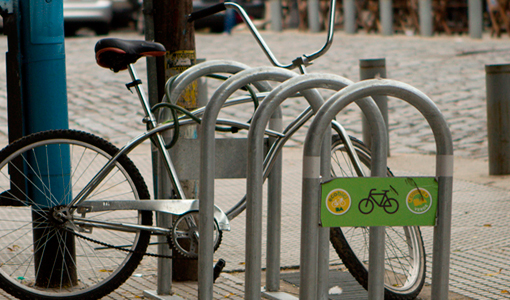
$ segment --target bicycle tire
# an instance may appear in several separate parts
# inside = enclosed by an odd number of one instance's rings
[[[20,299],[98,299],[112,292],[128,279],[142,260],[150,239],[150,232],[145,231],[131,232],[122,232],[95,227],[89,232],[80,231],[69,223],[60,224],[47,211],[56,206],[55,200],[64,198],[71,199],[75,196],[119,149],[108,142],[91,134],[72,130],[56,130],[32,134],[17,141],[0,151],[0,216],[0,288]],[[96,200],[132,199],[137,200],[151,198],[140,172],[126,155],[119,158],[114,168],[87,199]],[[86,213],[86,217],[96,220],[114,219],[126,222],[130,220],[137,224],[152,225],[152,211],[108,211],[106,212]],[[57,178],[63,185],[55,187],[42,182],[54,179],[43,172],[52,166],[56,170],[65,169],[60,161],[71,161],[71,172]],[[86,237],[129,249],[133,252],[128,252],[100,246],[90,241],[69,234],[69,228]],[[22,176],[27,189],[15,196],[19,181],[11,181],[8,171],[13,175]],[[24,172],[13,165],[17,157],[24,161]],[[59,151],[56,156],[40,155],[45,153],[48,148]],[[51,271],[41,275],[45,262],[51,265]],[[34,234],[43,225],[44,235]],[[73,248],[76,255],[66,256]],[[57,237],[52,246],[50,237]],[[35,251],[44,255],[36,258]],[[74,243],[74,248],[67,241]],[[58,254],[46,256],[53,252]],[[47,204],[41,203],[42,198]],[[61,160],[62,157],[71,159]],[[74,268],[77,272],[69,271]]]
[[[396,299],[400,300],[416,298],[424,285],[426,269],[425,258],[425,250],[419,226],[406,226],[404,227],[386,227],[385,248],[385,299]],[[340,228],[330,228],[330,240],[333,247],[351,274],[364,288],[368,290],[368,250],[369,232],[367,227],[351,227]],[[345,146],[340,138],[335,134],[332,141],[332,173],[334,177],[357,177],[350,160],[345,151]],[[351,141],[368,175],[369,175],[371,158],[369,149],[360,141],[351,136]],[[388,176],[393,176],[390,170],[388,168]],[[346,167],[340,167],[343,163]]]

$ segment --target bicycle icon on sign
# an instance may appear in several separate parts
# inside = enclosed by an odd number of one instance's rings
[[[375,193],[376,189],[371,189],[367,198],[360,200],[358,207],[360,212],[364,214],[368,214],[372,212],[374,208],[374,202],[378,206],[383,208],[387,214],[392,214],[398,211],[399,205],[396,199],[392,198],[389,198],[387,194],[390,190],[383,190],[383,193]],[[379,203],[374,196],[381,196]]]

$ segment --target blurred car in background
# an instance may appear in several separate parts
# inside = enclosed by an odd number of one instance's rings
[[[141,12],[142,5],[143,1],[141,0],[112,0],[112,12],[113,10],[112,26],[116,28],[124,27],[128,26],[132,23],[136,24],[137,21]],[[160,1],[158,0],[152,0],[155,1]]]
[[[86,27],[91,29],[98,35],[104,35],[108,34],[111,28],[121,28],[134,24],[135,29],[143,32],[143,28],[137,28],[143,26],[142,0],[64,0],[64,25],[66,36],[74,35],[80,28]],[[195,29],[209,28],[213,32],[222,32],[224,28],[224,24],[225,12],[221,12],[214,15],[195,21]],[[242,6],[251,18],[258,19],[264,18],[265,9],[263,0],[239,0],[235,1]],[[193,11],[203,9],[222,2],[221,0],[193,0]],[[241,22],[241,18],[238,18],[237,22]]]
[[[97,35],[106,35],[109,33],[113,15],[112,4],[113,4],[111,0],[64,0],[64,25],[65,33],[67,36],[75,34],[78,29],[85,27],[92,29]]]

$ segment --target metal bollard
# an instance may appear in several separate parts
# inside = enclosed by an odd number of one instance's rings
[[[428,37],[433,35],[433,25],[432,8],[432,4],[431,0],[419,0],[419,12],[420,30],[420,34],[423,36]]]
[[[387,36],[391,36],[393,33],[393,13],[392,0],[380,0],[379,3],[380,17],[382,28],[382,35]]]
[[[345,33],[352,34],[356,33],[356,9],[354,0],[343,0],[344,16],[344,25]]]
[[[321,30],[320,21],[320,4],[318,0],[309,0],[308,2],[307,0],[308,18],[308,25],[310,32],[318,32]]]
[[[270,3],[271,23],[271,30],[277,32],[281,32],[283,28],[282,17],[282,5],[281,0],[271,0]]]
[[[471,38],[478,38],[478,39],[482,38],[483,18],[482,0],[468,0],[468,8],[469,28],[469,33]]]
[[[486,76],[487,110],[488,149],[489,155],[489,175],[499,175],[510,174],[510,64],[503,64],[499,65],[485,65]]]
[[[372,79],[377,78],[387,78],[385,63],[385,58],[379,58],[375,59],[360,59],[360,80]],[[382,114],[387,128],[389,124],[388,117],[388,111],[387,96],[372,96]],[[363,142],[370,148],[372,143],[371,142],[371,137],[370,128],[367,121],[366,117],[362,114],[362,130]],[[387,151],[387,155],[390,156],[390,152],[388,147]],[[389,133],[387,139],[389,146]]]

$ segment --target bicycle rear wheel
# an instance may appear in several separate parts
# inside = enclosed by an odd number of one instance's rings
[[[407,226],[405,227],[386,227],[385,246],[385,299],[414,299],[420,292],[423,286],[425,278],[425,251],[420,230],[418,226]],[[343,228],[330,228],[330,240],[337,253],[350,272],[361,285],[366,289],[368,288],[368,255],[369,227],[347,227]],[[334,136],[332,143],[332,177],[358,177],[347,154],[344,143],[338,136]],[[371,159],[370,152],[362,142],[351,137],[353,145],[364,167],[365,176],[370,176],[370,163]],[[389,169],[388,176],[393,176]]]
[[[83,132],[68,130],[42,132],[28,136],[8,146],[0,152],[0,287],[12,295],[21,299],[99,299],[114,290],[129,278],[143,257],[150,239],[150,233],[145,231],[123,232],[105,228],[80,226],[64,216],[63,204],[77,195],[119,149],[101,138]],[[114,168],[86,200],[137,200],[150,198],[147,188],[139,172],[127,156],[122,156],[115,164]],[[126,222],[148,225],[152,225],[152,212],[124,211],[108,211],[73,215],[97,221]],[[91,241],[97,239],[130,251],[121,251]],[[82,235],[88,239],[79,238],[75,233]]]

